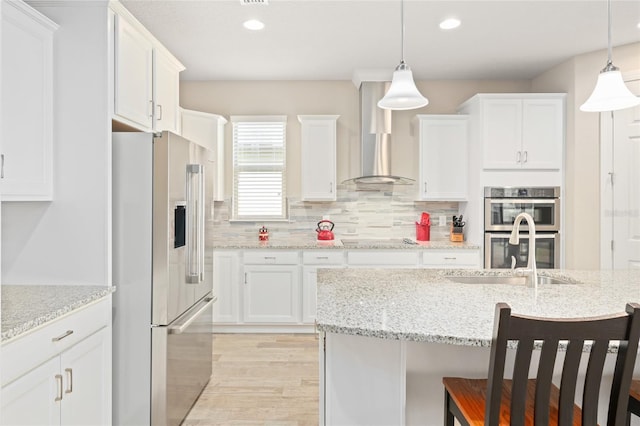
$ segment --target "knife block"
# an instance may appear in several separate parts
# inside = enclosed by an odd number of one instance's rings
[[[463,242],[464,238],[463,227],[457,227],[451,226],[450,231],[450,241],[453,242]]]

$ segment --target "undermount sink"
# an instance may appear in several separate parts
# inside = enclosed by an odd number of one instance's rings
[[[467,284],[496,284],[519,285],[526,285],[528,277],[524,276],[451,276],[446,278],[453,282]],[[572,280],[556,277],[538,276],[538,285],[559,284],[577,284],[578,282]]]

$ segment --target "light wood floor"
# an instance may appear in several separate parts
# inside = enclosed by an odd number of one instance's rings
[[[211,380],[185,420],[182,426],[245,425],[296,426],[318,425],[318,341],[314,334],[215,334],[213,344],[213,371]]]

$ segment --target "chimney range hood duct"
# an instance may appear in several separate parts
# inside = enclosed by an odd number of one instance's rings
[[[358,184],[412,184],[415,180],[403,177],[395,176],[391,173],[391,144],[392,122],[392,110],[382,109],[377,106],[378,100],[382,98],[388,88],[389,82],[380,82],[362,81],[360,88],[360,121],[361,143],[361,176],[344,181],[345,184],[353,183]]]

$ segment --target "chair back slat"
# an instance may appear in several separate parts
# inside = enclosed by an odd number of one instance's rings
[[[500,418],[500,410],[502,395],[502,387],[507,347],[507,337],[509,326],[509,321],[511,314],[511,309],[505,302],[496,304],[494,319],[494,329],[490,354],[489,377],[488,382],[485,413],[485,426],[498,426]]]
[[[597,424],[597,415],[598,401],[601,381],[604,364],[608,347],[608,341],[602,340],[595,340],[592,345],[586,372],[582,403],[582,424],[586,426]]]
[[[485,414],[485,426],[497,426],[499,421],[503,378],[505,367],[507,344],[508,340],[516,340],[518,344],[514,366],[510,419],[512,426],[521,425],[525,415],[528,376],[533,348],[536,340],[544,340],[535,382],[534,413],[534,425],[548,425],[552,381],[559,340],[569,341],[563,365],[559,401],[559,426],[572,425],[577,378],[584,341],[593,341],[587,366],[582,402],[582,426],[597,425],[598,402],[605,358],[611,340],[620,340],[621,344],[616,363],[612,389],[610,394],[608,426],[621,426],[625,424],[629,388],[640,337],[640,304],[628,304],[625,313],[586,319],[545,319],[511,314],[510,306],[499,302],[496,306],[493,338],[491,350]]]
[[[511,401],[511,426],[520,426],[524,425],[526,405],[528,378],[529,366],[531,362],[534,341],[531,339],[526,340],[520,340],[518,343],[514,365],[512,378]]]
[[[558,426],[573,426],[574,422],[573,413],[574,415],[573,405],[575,396],[579,366],[584,344],[584,340],[572,340],[568,342],[563,365],[560,389],[559,403]]]
[[[628,304],[625,311],[632,316],[629,327],[629,334],[630,338],[620,342],[615,367],[608,413],[608,426],[621,426],[627,424],[627,411],[629,400],[628,396],[631,386],[633,372],[636,361],[636,355],[638,351],[640,331],[640,306]]]
[[[549,416],[550,398],[553,373],[558,347],[558,339],[548,339],[544,341],[538,366],[536,385],[534,408],[534,424],[537,426],[547,426],[549,423]]]

